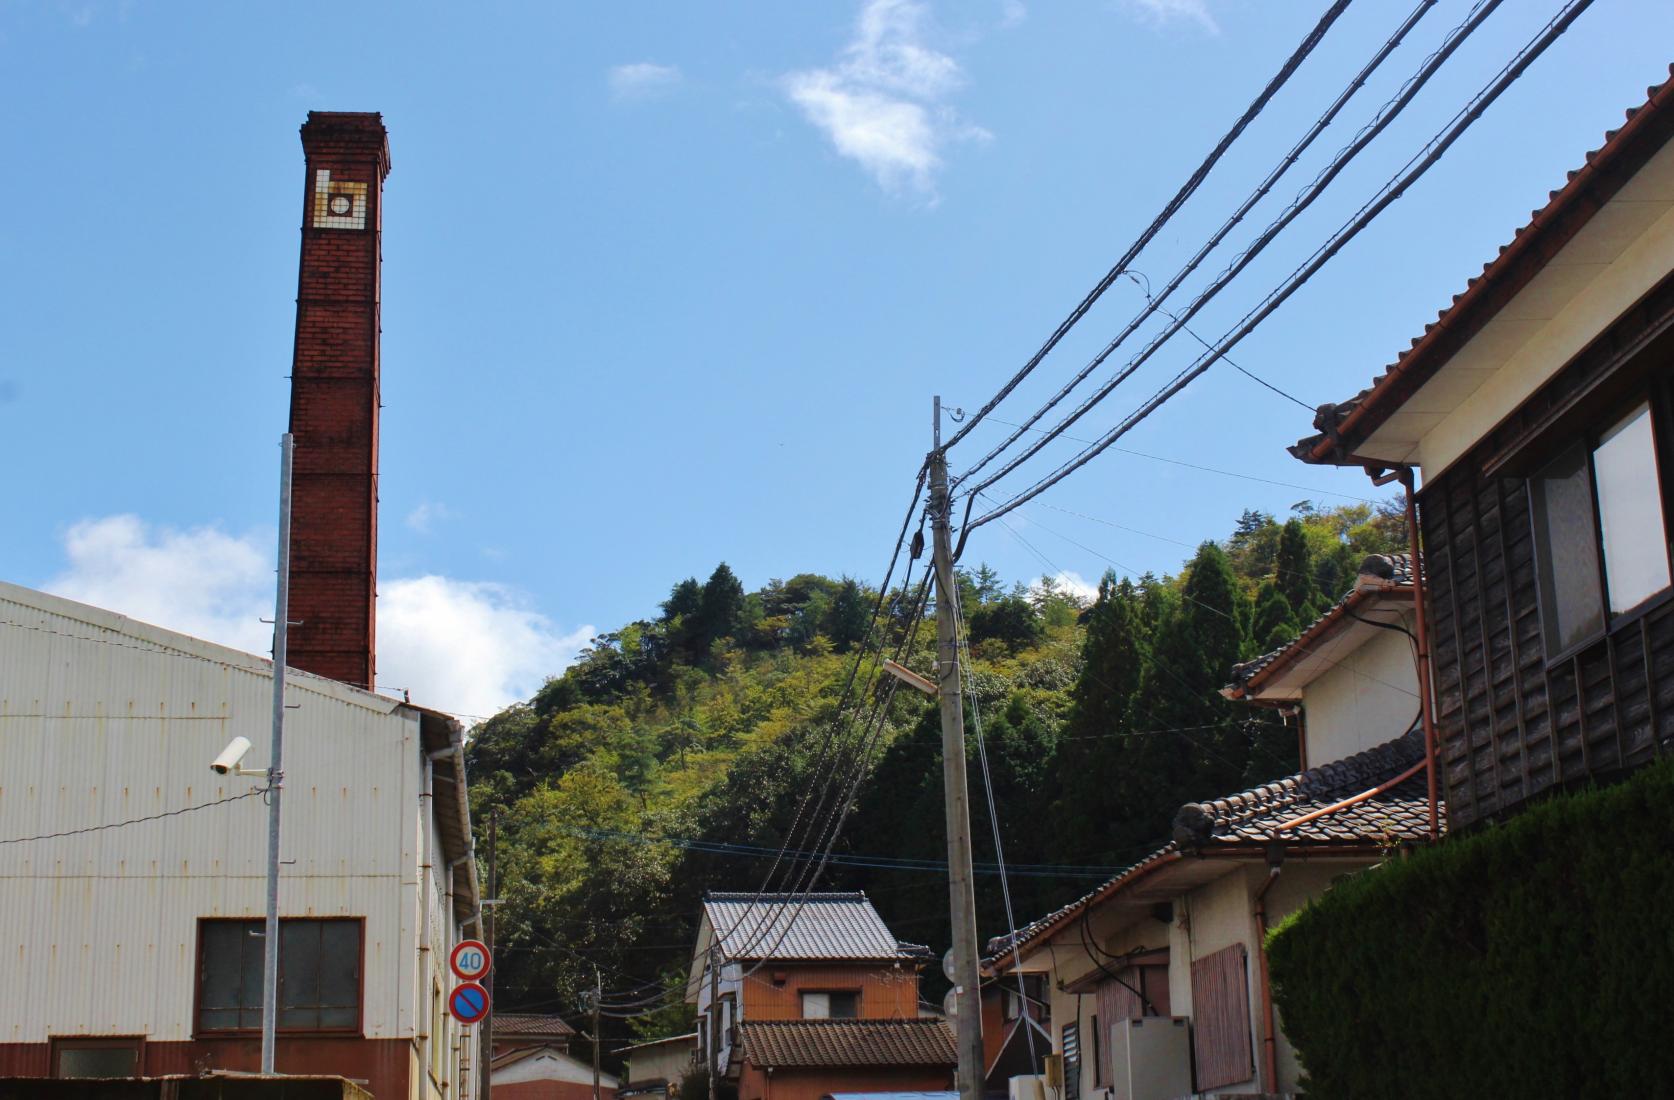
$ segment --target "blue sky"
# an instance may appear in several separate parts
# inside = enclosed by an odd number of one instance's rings
[[[1018,367],[1150,219],[1318,17],[1325,1],[1141,0],[1053,5],[1012,0],[590,5],[11,3],[0,4],[0,77],[12,170],[0,177],[8,218],[0,223],[0,575],[261,651],[271,566],[277,438],[285,426],[303,169],[297,130],[308,109],[383,111],[394,155],[385,198],[381,679],[439,707],[476,714],[531,690],[594,632],[652,612],[674,581],[727,559],[750,587],[804,570],[878,579],[928,437],[931,394],[972,408]],[[1240,348],[1235,360],[1312,405],[1350,395],[1387,364],[1666,71],[1674,10],[1665,0],[1600,0],[1426,177]],[[1012,520],[974,533],[967,554],[1013,577],[1175,568],[1199,539],[1224,536],[1241,509],[1374,496],[1363,475],[1303,468],[1282,447],[1310,430],[1309,413],[1219,366],[1127,438],[1132,450],[1303,487],[1267,484],[1109,453]],[[1557,0],[1513,0],[1486,22],[1388,131],[1192,327],[1217,335],[1333,231],[1558,9]],[[1159,284],[1197,247],[1399,22],[1411,4],[1359,0],[1135,267]],[[1467,10],[1464,0],[1443,0],[1229,244],[1240,247],[1341,147]],[[1019,421],[1118,330],[1142,301],[1131,285],[1117,285],[996,417]],[[1179,340],[1071,433],[1102,432],[1195,354]],[[984,427],[951,456],[956,472],[1000,436]],[[1221,268],[1216,254],[1187,291]]]

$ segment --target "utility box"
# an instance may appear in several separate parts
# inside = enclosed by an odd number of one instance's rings
[[[1008,1100],[1049,1100],[1045,1076],[1017,1076],[1008,1079]]]
[[[1190,1094],[1192,1090],[1189,1022],[1187,1018],[1155,1016],[1117,1021],[1109,1029],[1113,1076],[1111,1100],[1165,1100]]]

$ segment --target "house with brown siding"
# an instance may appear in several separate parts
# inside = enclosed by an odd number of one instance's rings
[[[1188,1093],[1294,1093],[1300,1072],[1268,995],[1262,945],[1266,927],[1328,889],[1337,877],[1369,867],[1397,849],[1431,840],[1431,822],[1412,643],[1414,579],[1410,558],[1398,555],[1369,557],[1350,591],[1288,645],[1236,667],[1223,693],[1295,726],[1305,771],[1249,790],[1182,806],[1172,821],[1173,839],[1090,894],[1020,930],[1016,939],[991,942],[987,969],[1009,983],[1020,972],[1043,980],[1053,1051],[1062,1059],[1066,1100],[1114,1095],[1160,1100]]]
[[[1305,462],[1361,466],[1373,475],[1415,478],[1425,560],[1440,779],[1453,828],[1469,828],[1515,812],[1543,794],[1626,773],[1665,753],[1674,741],[1674,604],[1669,556],[1674,477],[1674,87],[1672,80],[1650,94],[1404,352],[1364,391],[1319,411],[1315,434],[1291,448]]]
[[[814,1100],[834,1090],[863,1092],[937,1090],[951,1087],[956,1059],[951,1032],[943,1021],[919,1019],[919,976],[931,953],[928,948],[898,941],[863,893],[768,894],[710,893],[705,896],[686,997],[698,1010],[698,1059],[719,1075],[737,1081],[740,1100]]]

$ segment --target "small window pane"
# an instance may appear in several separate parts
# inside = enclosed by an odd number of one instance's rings
[[[831,1018],[852,1019],[858,1017],[858,994],[854,992],[835,992],[827,995],[829,1007],[829,1014]]]
[[[138,1076],[138,1049],[134,1044],[108,1047],[84,1046],[68,1047],[60,1050],[57,1076],[63,1078],[121,1078]]]
[[[1649,405],[1642,406],[1604,436],[1593,455],[1610,610],[1613,614],[1627,611],[1670,585],[1668,552]]]
[[[831,1016],[829,995],[825,993],[806,993],[801,993],[802,1007],[802,1016],[806,1019],[825,1019]]]
[[[1539,552],[1541,600],[1548,654],[1553,654],[1577,644],[1603,628],[1603,607],[1598,585],[1598,561],[1589,482],[1588,454],[1579,444],[1558,457],[1531,481],[1537,546]]]

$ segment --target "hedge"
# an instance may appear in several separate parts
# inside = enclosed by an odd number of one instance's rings
[[[1274,929],[1267,943],[1274,992],[1285,1030],[1303,1063],[1309,1095],[1326,1098],[1658,1096],[1674,1092],[1674,761],[1662,761],[1618,785],[1552,798],[1507,821],[1347,878]]]

